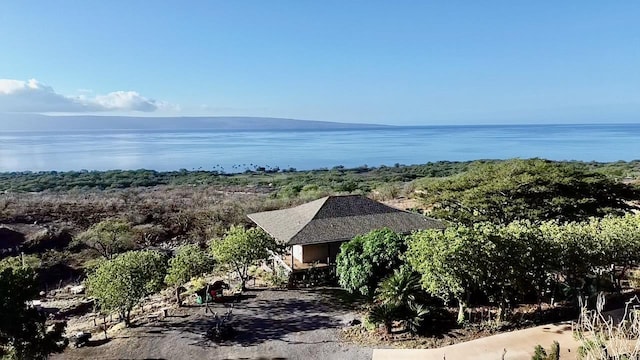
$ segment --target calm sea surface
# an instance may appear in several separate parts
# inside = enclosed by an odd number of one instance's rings
[[[347,167],[422,163],[441,160],[460,160],[540,157],[557,160],[611,161],[640,159],[640,124],[613,125],[465,126],[400,127],[380,130],[219,132],[209,131],[118,131],[96,132],[0,132],[0,171],[9,171],[138,169],[142,168],[159,170],[200,169],[210,170],[223,168],[225,172],[237,172],[256,166],[309,169],[343,165]]]

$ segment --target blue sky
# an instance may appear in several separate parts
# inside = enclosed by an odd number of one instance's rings
[[[640,122],[640,1],[279,1],[275,1],[51,1],[4,1],[0,3],[0,112],[79,113],[160,116],[266,116],[335,121],[398,124],[439,124],[629,122]]]

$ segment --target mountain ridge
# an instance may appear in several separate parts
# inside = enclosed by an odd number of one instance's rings
[[[150,117],[116,116],[77,115],[51,116],[36,114],[0,114],[0,131],[66,131],[89,130],[217,130],[221,131],[240,130],[335,130],[388,128],[392,125],[345,123],[324,121],[266,117],[221,116],[201,117]]]

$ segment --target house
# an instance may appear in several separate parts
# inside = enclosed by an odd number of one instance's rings
[[[291,270],[304,269],[315,263],[327,265],[334,263],[342,243],[355,237],[377,229],[388,228],[400,233],[409,233],[413,231],[434,228],[442,229],[446,226],[442,222],[417,214],[397,209],[359,195],[342,195],[325,197],[293,208],[249,214],[251,220],[282,244],[289,246],[290,253],[283,261]]]

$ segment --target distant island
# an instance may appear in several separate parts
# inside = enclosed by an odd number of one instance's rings
[[[390,127],[389,125],[361,124],[265,117],[149,117],[76,115],[72,116],[51,116],[36,114],[0,114],[0,131],[62,131],[95,130],[209,130],[232,131],[255,130],[329,130],[352,129],[373,129]]]

